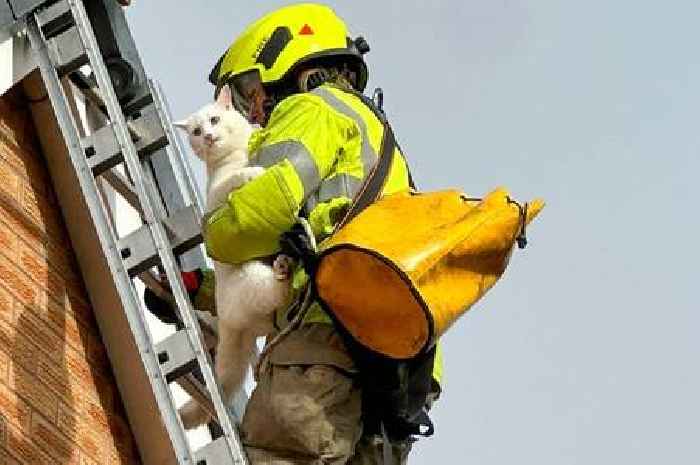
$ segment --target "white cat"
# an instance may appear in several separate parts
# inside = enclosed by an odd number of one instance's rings
[[[290,258],[280,254],[271,266],[260,260],[253,260],[238,265],[216,262],[214,266],[216,282],[215,298],[218,317],[218,341],[216,355],[215,370],[227,404],[243,382],[254,353],[256,338],[270,333],[273,329],[273,315],[275,310],[286,304],[290,287],[289,278],[292,263]],[[264,172],[264,167],[248,166],[247,144],[253,128],[243,116],[232,108],[230,88],[225,85],[215,102],[207,105],[175,126],[186,129],[194,153],[206,163],[207,177],[207,212],[212,211],[226,201],[229,193]],[[191,399],[179,412],[186,428],[190,429],[209,420],[208,414]]]

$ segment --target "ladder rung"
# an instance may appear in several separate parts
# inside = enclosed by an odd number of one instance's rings
[[[97,87],[93,80],[89,77],[79,72],[74,72],[70,74],[71,80],[85,97],[90,102],[106,116],[107,112],[105,105]],[[133,89],[133,96],[126,102],[120,102],[125,116],[131,116],[138,112],[148,105],[153,103],[153,97],[147,85],[142,83]]]
[[[63,33],[73,27],[75,24],[73,17],[70,11],[65,11],[41,26],[45,39],[47,40],[51,39]]]
[[[122,109],[125,116],[131,116],[139,111],[148,105],[153,103],[153,98],[149,89],[146,83],[140,83],[133,91],[133,96],[126,102],[120,102],[122,105]]]
[[[123,155],[112,125],[110,124],[100,129],[83,139],[82,143],[84,151],[94,175],[96,176],[115,166],[123,161]],[[128,123],[129,130],[136,149],[141,158],[151,155],[156,151],[167,146],[168,142],[159,117],[155,108],[152,104],[137,113],[138,117]]]
[[[77,29],[70,28],[49,41],[52,61],[60,77],[64,76],[76,70],[89,62]]]
[[[149,226],[145,225],[130,234],[119,240],[118,247],[129,276],[133,277],[154,266],[159,264],[159,256],[153,241]],[[162,221],[174,253],[179,255],[198,245],[202,241],[201,230],[193,207],[189,206],[175,212]]]
[[[96,176],[117,165],[123,161],[122,154],[111,124],[101,128],[83,139],[81,143],[92,172]]]
[[[194,454],[194,465],[234,465],[243,463],[234,459],[228,451],[224,437],[222,437],[215,440],[198,450]]]
[[[163,124],[157,111],[155,106],[151,103],[139,111],[133,114],[132,119],[128,124],[130,130],[133,136],[137,138],[135,145],[139,155],[143,158],[168,145],[168,141],[163,128]]]
[[[161,367],[162,372],[169,383],[182,376],[191,372],[197,365],[197,357],[192,347],[185,329],[176,332],[156,345],[156,354]]]

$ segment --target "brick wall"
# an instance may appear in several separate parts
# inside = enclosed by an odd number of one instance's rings
[[[40,151],[25,99],[16,87],[0,98],[0,465],[33,464],[59,465],[134,464],[139,462],[110,367],[71,247]]]

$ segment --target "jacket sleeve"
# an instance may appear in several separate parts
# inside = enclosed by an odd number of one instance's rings
[[[230,193],[225,204],[213,212],[205,219],[204,234],[208,254],[215,260],[230,263],[239,263],[258,257],[268,256],[279,251],[279,236],[293,225],[304,202],[318,187],[321,181],[331,173],[348,140],[358,133],[355,122],[336,112],[318,97],[311,94],[298,94],[290,97],[281,102],[273,112],[267,127],[255,133],[250,142],[251,164],[266,167],[264,174]]]

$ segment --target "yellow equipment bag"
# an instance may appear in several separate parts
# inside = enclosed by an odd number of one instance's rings
[[[505,270],[516,241],[523,242],[525,226],[543,209],[544,201],[538,200],[522,206],[512,200],[505,189],[496,189],[482,200],[469,198],[455,190],[430,193],[403,193],[386,196],[365,208],[321,245],[314,279],[319,298],[324,305],[358,342],[375,352],[397,359],[407,359],[429,350],[440,336],[493,286]]]

